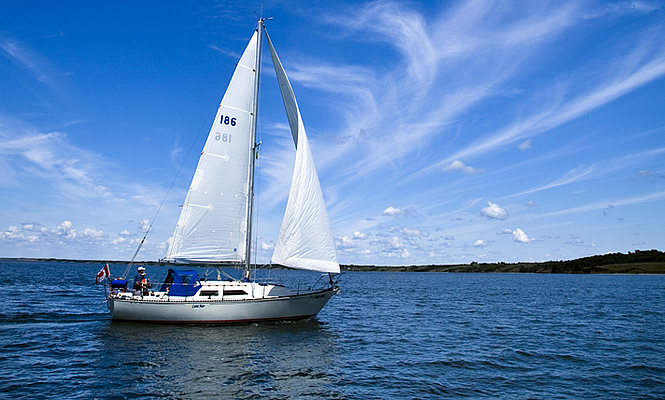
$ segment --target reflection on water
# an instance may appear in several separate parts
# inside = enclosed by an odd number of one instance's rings
[[[115,378],[125,381],[114,388],[114,395],[127,396],[138,393],[160,396],[183,396],[189,398],[202,398],[218,396],[237,398],[271,398],[277,393],[287,394],[299,397],[335,397],[336,383],[331,377],[330,370],[335,354],[336,336],[323,324],[315,320],[257,325],[213,327],[209,326],[169,326],[110,321],[106,328],[100,332],[99,338],[103,346],[104,360],[109,372],[118,374]],[[126,381],[134,382],[134,386],[126,387]]]

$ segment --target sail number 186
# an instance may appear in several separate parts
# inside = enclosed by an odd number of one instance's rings
[[[236,126],[237,123],[236,118],[228,116],[222,115],[220,117],[220,124],[234,126]],[[232,135],[229,133],[223,133],[217,132],[215,135],[215,140],[230,143]]]
[[[222,115],[221,114],[220,120],[220,124],[227,125],[236,126],[236,118],[228,116]]]

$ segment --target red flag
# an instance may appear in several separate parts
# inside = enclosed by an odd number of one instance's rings
[[[98,273],[96,276],[96,284],[98,284],[104,280],[104,279],[109,277],[110,275],[108,264],[106,264]]]

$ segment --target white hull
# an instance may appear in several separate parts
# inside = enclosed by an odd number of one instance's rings
[[[298,294],[238,299],[222,299],[204,298],[198,295],[187,297],[170,297],[164,293],[156,293],[150,296],[134,296],[127,294],[109,296],[108,304],[112,319],[158,323],[187,324],[239,324],[257,322],[295,320],[308,318],[316,315],[328,301],[340,289],[332,287],[321,291]],[[280,287],[266,286],[255,284],[243,284],[249,286],[262,286],[268,289],[286,290]]]

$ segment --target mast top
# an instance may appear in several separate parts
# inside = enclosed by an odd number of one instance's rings
[[[273,20],[273,19],[272,15],[271,17],[262,17],[258,18],[258,22],[259,26],[264,26],[264,22],[267,20]]]

